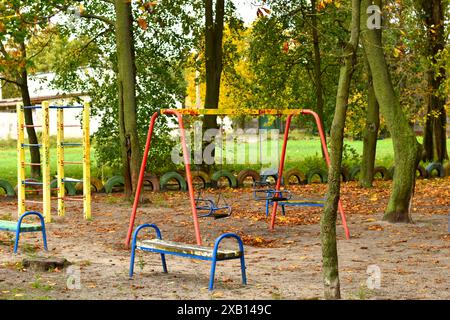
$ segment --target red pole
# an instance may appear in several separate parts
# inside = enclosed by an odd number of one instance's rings
[[[202,241],[201,238],[196,206],[195,201],[195,197],[193,185],[192,180],[190,165],[190,155],[188,152],[186,141],[184,126],[183,121],[182,114],[174,110],[165,110],[164,114],[172,115],[176,115],[179,123],[181,137],[181,141],[183,152],[186,174],[186,178],[188,186],[188,190],[191,204],[191,209],[194,222],[194,226],[196,239],[198,245],[202,245]]]
[[[319,117],[317,113],[311,110],[305,109],[306,110],[302,110],[302,114],[308,114],[312,115],[315,119],[319,132],[322,147],[326,162],[327,166],[330,167],[330,159],[328,149],[326,143],[324,131]],[[350,233],[347,224],[346,217],[343,206],[341,200],[339,200],[338,204],[338,208],[341,218],[343,226],[345,231],[347,241],[349,238],[350,240]]]
[[[131,217],[130,218],[129,226],[125,242],[125,246],[128,247],[130,242],[134,226],[135,218],[139,202],[139,200],[143,183],[148,156],[151,144],[151,140],[155,122],[159,114],[160,113],[156,112],[152,115],[150,123],[144,152],[140,170],[139,178],[136,190]]]
[[[279,166],[278,177],[276,185],[276,191],[280,190],[285,160],[287,146],[290,127],[291,122],[293,115],[294,114],[292,114],[287,117],[285,129],[283,145],[281,157]],[[276,215],[277,207],[278,203],[274,201],[273,205],[272,216],[271,214],[270,230],[274,230],[275,219]]]

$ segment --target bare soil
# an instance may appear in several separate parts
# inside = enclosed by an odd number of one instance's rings
[[[44,252],[40,234],[26,234],[21,237],[18,255],[12,253],[13,234],[0,232],[0,299],[314,299],[321,299],[323,295],[320,235],[320,208],[288,208],[286,217],[278,216],[275,231],[268,231],[268,220],[264,215],[264,203],[253,200],[251,189],[228,190],[224,193],[226,200],[233,208],[233,215],[225,220],[201,219],[200,224],[204,244],[212,245],[215,238],[224,232],[236,232],[244,239],[247,268],[248,286],[242,286],[238,260],[218,262],[215,289],[212,293],[207,290],[210,266],[208,262],[172,256],[167,257],[169,273],[163,274],[159,254],[139,252],[136,260],[135,277],[131,281],[128,276],[130,252],[123,246],[128,226],[132,205],[120,195],[95,194],[92,205],[93,221],[83,221],[80,203],[68,203],[66,217],[56,217],[47,225],[49,252]],[[450,200],[450,177],[441,179],[419,180],[412,209],[414,224],[391,224],[382,221],[383,211],[387,204],[391,182],[378,181],[372,190],[361,189],[353,182],[343,184],[342,195],[352,239],[347,240],[338,218],[338,243],[341,290],[344,299],[450,299],[450,236],[447,229]],[[163,193],[147,193],[145,203],[139,208],[136,224],[154,223],[159,226],[165,239],[195,244],[192,218],[186,193],[167,192]],[[57,269],[46,272],[27,270],[20,264],[24,258],[37,256],[65,258],[73,264],[71,271]],[[326,185],[314,184],[293,187],[295,194],[305,196],[323,195]],[[380,288],[367,288],[368,265],[377,265],[381,273]],[[4,219],[12,216],[16,219],[16,202],[3,198],[0,202],[0,217]],[[67,281],[73,270],[80,270],[80,288],[68,288]],[[236,243],[226,240],[225,246],[233,247]],[[208,195],[217,198],[217,190]]]

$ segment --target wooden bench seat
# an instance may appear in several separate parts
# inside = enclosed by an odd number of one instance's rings
[[[211,261],[211,268],[210,275],[209,290],[213,290],[216,262],[225,260],[240,259],[242,279],[243,284],[246,284],[246,279],[244,253],[244,248],[242,240],[236,234],[230,233],[223,234],[216,239],[213,247],[207,247],[203,246],[163,240],[160,229],[155,224],[143,224],[136,228],[133,234],[130,264],[130,278],[132,278],[134,273],[135,251],[138,250],[157,253],[160,254],[164,273],[167,273],[166,254],[202,260],[206,260]],[[219,250],[219,243],[226,238],[233,238],[238,242],[239,250]],[[145,228],[153,228],[156,233],[156,239],[137,241],[139,231]]]
[[[189,255],[201,258],[207,258],[212,259],[214,254],[214,247],[207,247],[170,241],[158,239],[148,240],[138,241],[136,245],[142,250],[148,249],[159,250],[168,253],[170,252],[182,254]],[[243,254],[238,250],[217,250],[217,260],[222,260],[240,258]]]

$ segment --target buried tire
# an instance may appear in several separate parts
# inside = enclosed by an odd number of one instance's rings
[[[260,175],[257,171],[250,169],[246,169],[240,171],[237,176],[237,183],[239,187],[243,187],[245,186],[245,182],[247,178],[252,178],[253,182],[257,182],[261,180],[261,176]]]
[[[14,197],[16,194],[15,190],[9,182],[5,180],[0,180],[0,189],[3,189],[6,195],[7,196]]]
[[[230,172],[226,170],[219,170],[213,174],[211,178],[212,182],[212,186],[215,188],[218,188],[218,184],[220,179],[223,177],[225,177],[228,181],[230,187],[235,188],[236,188],[238,184],[237,181],[236,177]]]
[[[315,176],[318,176],[320,179],[320,183],[326,183],[328,180],[328,175],[327,171],[319,168],[315,168],[317,169],[312,169],[308,172],[307,179],[308,184],[314,183],[313,182],[313,180]]]
[[[382,166],[375,166],[374,168],[373,175],[375,181],[375,175],[380,174],[382,179],[383,180],[389,180],[390,175],[388,169]]]
[[[101,180],[97,178],[93,177],[91,177],[91,193],[96,193],[103,192],[104,190],[104,186]],[[82,193],[83,191],[83,184],[82,182],[78,182],[75,186],[77,192]]]
[[[104,189],[107,194],[109,194],[113,192],[113,188],[116,187],[121,186],[123,187],[125,182],[124,181],[124,177],[122,176],[114,176],[110,178],[109,178],[104,185]]]
[[[169,182],[172,180],[176,180],[177,183],[180,191],[186,191],[187,189],[187,185],[186,181],[183,176],[176,172],[172,171],[172,172],[165,173],[160,179],[160,190],[164,191],[168,191]]]
[[[193,180],[200,180],[203,185],[197,188],[204,188],[202,189],[209,188],[210,188],[212,183],[211,180],[211,179],[207,173],[203,171],[194,171],[196,172],[191,172],[191,175],[194,186],[196,185],[195,181]]]
[[[299,170],[294,168],[287,171],[286,172],[283,177],[286,185],[290,185],[292,180],[295,179],[296,181],[297,182],[293,184],[299,184],[299,185],[308,183],[307,182],[307,178],[305,174]]]
[[[425,168],[428,178],[443,177],[445,176],[444,168],[441,163],[431,163]],[[435,177],[432,173],[436,171],[437,171],[437,175]]]

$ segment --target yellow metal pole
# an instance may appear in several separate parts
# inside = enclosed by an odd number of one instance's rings
[[[292,114],[297,115],[302,113],[303,109],[250,109],[246,108],[240,109],[229,109],[222,108],[224,109],[160,109],[161,113],[163,113],[167,110],[174,110],[178,112],[183,115],[188,115],[195,116],[206,115],[227,116],[250,115],[256,116],[261,115],[290,115]]]
[[[18,154],[17,171],[17,181],[18,211],[18,218],[25,212],[25,187],[24,183],[25,177],[25,153],[23,145],[24,143],[24,116],[23,105],[19,103],[16,105],[17,119],[17,150]]]
[[[85,219],[91,219],[91,199],[90,166],[91,165],[90,158],[90,103],[85,101],[83,111],[83,199],[84,215]]]
[[[49,125],[49,102],[45,100],[42,104],[42,168],[42,175],[43,197],[43,214],[46,222],[51,222],[52,219],[51,214],[51,199],[50,176],[50,148]]]
[[[65,216],[65,203],[64,199],[65,195],[65,184],[63,179],[65,174],[64,169],[64,145],[63,147],[64,139],[64,111],[62,108],[58,108],[57,111],[57,183],[58,193],[57,191],[58,199],[58,216]]]

